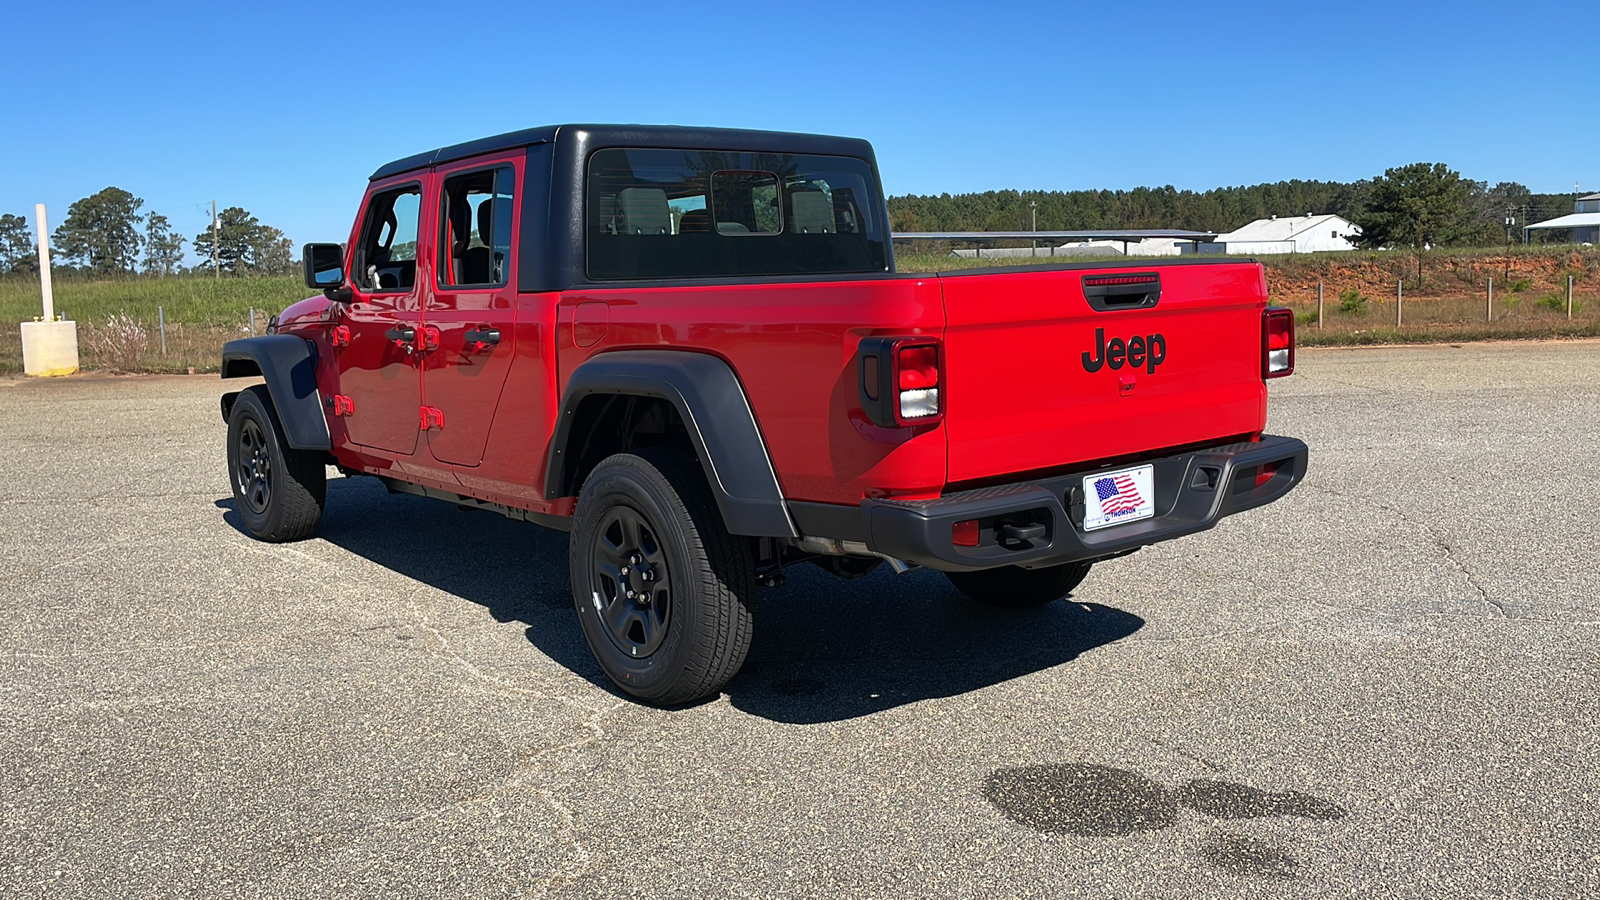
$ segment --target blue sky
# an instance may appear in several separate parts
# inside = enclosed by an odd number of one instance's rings
[[[1352,180],[1415,161],[1443,161],[1473,180],[1522,182],[1536,191],[1600,190],[1598,2],[1552,2],[1130,3],[637,3],[611,3],[7,4],[0,44],[12,88],[0,115],[0,211],[31,216],[34,202],[48,203],[54,228],[72,201],[112,184],[130,190],[190,237],[209,223],[209,201],[244,207],[299,242],[344,239],[368,174],[384,161],[438,146],[532,125],[573,121],[689,124],[837,133],[873,141],[890,194],[1172,185],[1195,190],[1284,179]]]

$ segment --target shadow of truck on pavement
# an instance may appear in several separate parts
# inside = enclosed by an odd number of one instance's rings
[[[881,568],[865,578],[844,582],[806,563],[786,569],[787,585],[758,592],[754,642],[746,665],[724,690],[735,708],[777,722],[813,724],[849,719],[932,698],[959,695],[1071,661],[1080,654],[1134,633],[1144,622],[1137,616],[1106,606],[1062,600],[1040,609],[1017,611],[990,608],[964,598],[937,572],[917,571],[898,577]],[[567,562],[567,534],[483,512],[461,510],[439,501],[388,493],[375,478],[331,479],[320,538],[383,567],[484,607],[496,621],[522,623],[528,640],[550,658],[607,691],[617,694],[590,655],[573,612]],[[230,499],[216,502],[230,526],[240,527]]]

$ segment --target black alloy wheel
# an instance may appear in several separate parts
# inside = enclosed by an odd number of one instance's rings
[[[267,511],[271,496],[271,457],[264,433],[258,421],[250,417],[241,423],[236,449],[237,461],[234,470],[236,491],[250,511],[256,515],[263,515]]]
[[[634,658],[647,658],[658,650],[668,631],[672,614],[672,596],[666,554],[651,525],[639,511],[627,506],[617,506],[608,511],[595,531],[590,601],[602,605],[598,611],[605,626],[607,635],[618,649]]]

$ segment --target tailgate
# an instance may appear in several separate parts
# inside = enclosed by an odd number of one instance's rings
[[[941,278],[948,323],[946,335],[948,481],[959,482],[1100,461],[1258,432],[1265,425],[1266,391],[1262,376],[1262,313],[1266,303],[1263,270],[1254,263],[1227,262],[945,274]],[[1150,300],[1150,276],[1159,277],[1159,295]]]

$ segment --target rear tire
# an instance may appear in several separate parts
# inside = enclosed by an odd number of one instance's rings
[[[600,462],[584,483],[574,514],[568,555],[574,599],[584,638],[604,672],[622,691],[645,702],[665,706],[682,704],[716,693],[738,672],[748,654],[752,633],[751,601],[755,591],[755,564],[749,540],[728,534],[699,464],[686,454],[653,449],[613,455]]]
[[[290,449],[266,387],[257,385],[239,393],[229,414],[227,458],[235,506],[247,534],[266,542],[290,542],[312,537],[319,527],[326,494],[326,457],[322,452]]]
[[[1011,566],[973,572],[950,572],[945,574],[953,585],[968,597],[993,606],[1014,609],[1032,608],[1047,604],[1068,594],[1082,582],[1092,566],[1092,562],[1074,562],[1051,567],[1032,570]]]

